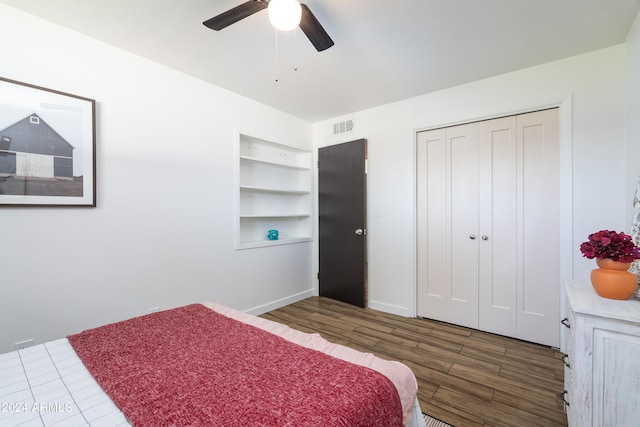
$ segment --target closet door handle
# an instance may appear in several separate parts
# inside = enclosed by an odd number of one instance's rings
[[[472,234],[470,236],[469,234],[469,238],[472,240],[475,240],[476,239],[476,235]]]
[[[488,240],[488,236],[486,235],[482,235],[481,239],[485,241]]]

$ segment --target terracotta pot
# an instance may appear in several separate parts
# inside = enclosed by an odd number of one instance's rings
[[[592,270],[591,275],[591,280],[594,290],[601,296],[607,298],[621,300],[627,300],[634,294],[638,286],[636,275],[627,271],[630,267],[632,263],[624,263],[605,258],[603,259],[596,259],[596,263],[600,268]]]
[[[631,267],[631,263],[625,263],[618,261],[614,261],[609,258],[596,258],[596,263],[600,268],[613,270],[626,271]]]

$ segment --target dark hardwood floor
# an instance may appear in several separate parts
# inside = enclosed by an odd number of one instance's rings
[[[432,416],[455,426],[567,426],[567,421],[561,397],[563,386],[563,364],[560,352],[547,347],[431,320],[401,317],[369,309],[363,309],[321,297],[313,297],[260,316],[306,332],[318,332],[327,340],[348,346],[364,352],[370,352],[382,358],[401,361],[412,369],[418,381],[418,396],[422,410]]]

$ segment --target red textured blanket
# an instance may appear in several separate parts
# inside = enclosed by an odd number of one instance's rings
[[[380,373],[292,343],[268,332],[224,316],[199,304],[194,304],[88,330],[68,338],[76,352],[97,381],[134,426],[296,426],[390,427],[402,425],[402,410],[397,391],[392,382]]]

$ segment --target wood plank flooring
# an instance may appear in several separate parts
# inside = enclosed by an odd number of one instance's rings
[[[418,381],[418,396],[422,410],[432,416],[455,426],[540,426],[547,427],[568,425],[560,394],[563,390],[563,364],[560,352],[547,347],[431,320],[401,317],[369,309],[363,309],[321,297],[313,297],[267,313],[260,316],[306,332],[318,332],[327,340],[341,344],[391,360],[400,360],[412,369]]]

